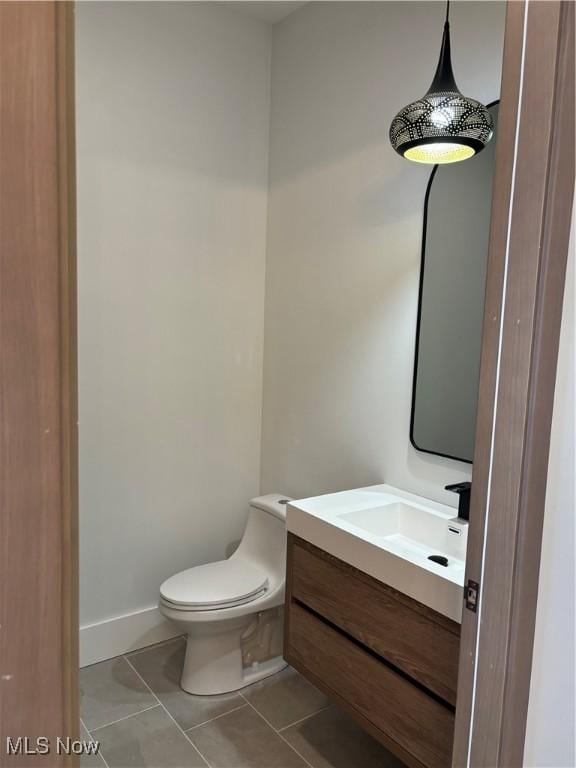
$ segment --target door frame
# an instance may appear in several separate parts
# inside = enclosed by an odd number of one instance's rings
[[[77,413],[73,3],[48,0],[42,3],[0,2],[0,137],[0,341],[2,352],[0,367],[0,457],[1,622],[0,736],[76,735],[78,730],[78,551]],[[464,609],[453,767],[522,766],[536,607],[544,502],[555,374],[574,179],[574,6],[570,0],[512,0],[507,7],[502,87],[491,230],[466,579],[480,584],[477,613]],[[0,749],[0,765],[23,765],[17,758],[6,758]],[[66,763],[50,755],[50,768]],[[29,602],[21,608],[24,591]]]
[[[57,736],[78,736],[78,523],[76,309],[76,239],[74,123],[74,35],[73,4],[65,2],[8,2],[0,2],[0,593],[0,766],[30,766],[30,756],[7,754],[7,737],[50,738],[51,754],[33,760],[53,768],[74,764],[76,759],[55,753]]]
[[[552,413],[574,183],[574,3],[569,0],[516,0],[507,4],[498,136],[496,154],[471,504],[465,583],[478,584],[476,612],[463,608],[453,767],[522,766],[530,683]]]

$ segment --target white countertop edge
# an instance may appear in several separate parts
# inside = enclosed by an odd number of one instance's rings
[[[419,567],[387,550],[384,557],[382,548],[362,537],[358,537],[313,514],[308,513],[305,508],[309,500],[292,501],[287,510],[287,530],[350,565],[438,612],[458,623],[462,620],[463,586]],[[415,503],[424,501],[427,507],[435,504],[414,495],[403,492],[404,498]],[[373,488],[380,494],[384,488],[395,495],[400,495],[397,489],[386,486],[374,486],[368,489],[358,489],[362,491],[369,491]],[[444,505],[439,505],[442,516],[446,515]],[[375,499],[374,506],[379,506],[382,502]]]

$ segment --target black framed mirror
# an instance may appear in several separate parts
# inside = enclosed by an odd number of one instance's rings
[[[495,145],[495,135],[485,149],[474,157],[462,162],[441,166],[434,166],[428,183],[425,198],[410,432],[411,443],[417,450],[469,463],[473,460],[479,370],[490,221]],[[493,117],[496,135],[499,100],[488,105]]]

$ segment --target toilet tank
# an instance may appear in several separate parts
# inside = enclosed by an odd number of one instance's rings
[[[285,572],[286,542],[286,502],[293,500],[285,495],[274,493],[255,498],[250,501],[250,509],[246,526],[242,539],[233,557],[241,557],[262,566],[272,575],[284,580]]]
[[[279,519],[285,526],[286,516],[286,507],[287,503],[293,500],[291,497],[276,493],[265,495],[252,499],[249,503],[250,507],[264,511]]]

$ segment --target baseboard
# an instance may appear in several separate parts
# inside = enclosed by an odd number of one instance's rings
[[[164,618],[156,606],[95,623],[80,626],[80,666],[83,667],[178,636],[182,633],[175,625]]]

